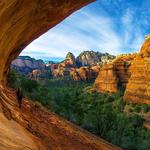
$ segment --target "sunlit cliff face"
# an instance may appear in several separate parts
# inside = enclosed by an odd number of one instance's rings
[[[131,66],[131,76],[128,82],[127,87],[126,89],[124,98],[129,101],[131,101],[139,103],[145,103],[150,104],[150,83],[149,85],[150,77],[150,38],[148,38],[143,45],[140,51],[140,52],[134,60],[132,65]]]
[[[94,86],[94,87],[96,91],[107,92],[111,92],[111,93],[119,91],[118,87],[118,83],[124,85],[125,91],[124,95],[124,99],[127,101],[131,101],[137,103],[143,103],[150,104],[150,83],[149,85],[150,77],[150,38],[148,38],[144,43],[139,53],[130,55],[123,56],[119,61],[115,61],[111,64],[103,66],[99,73],[99,75],[96,80]]]
[[[49,29],[56,25],[57,24],[73,12],[89,3],[95,1],[93,0],[80,0],[77,2],[73,0],[41,0],[43,1],[29,0],[24,1],[22,0],[2,0],[0,3],[0,29],[1,27],[0,36],[0,81],[5,81],[5,77],[8,69],[12,60],[18,56],[22,50],[24,48],[31,42]]]

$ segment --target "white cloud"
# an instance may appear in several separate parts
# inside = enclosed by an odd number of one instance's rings
[[[121,19],[123,28],[124,29],[123,32],[123,41],[124,45],[128,44],[128,41],[129,43],[132,37],[132,33],[131,35],[133,28],[133,23],[132,25],[133,21],[133,17],[134,13],[130,8],[127,8],[124,13],[124,14]]]
[[[131,9],[127,8],[124,12],[124,16],[120,16],[120,21],[119,25],[121,26],[121,31],[116,30],[118,24],[114,21],[117,21],[110,15],[112,14],[107,14],[107,11],[97,14],[90,11],[82,10],[82,9],[75,13],[70,17],[65,20],[60,24],[50,30],[39,38],[33,42],[23,51],[22,55],[27,54],[31,54],[32,56],[41,55],[48,57],[65,57],[66,53],[69,51],[73,52],[76,56],[84,50],[93,50],[97,51],[108,52],[115,55],[124,52],[121,50],[128,49],[138,49],[141,44],[143,40],[143,34],[139,27],[135,27],[134,20],[134,13]]]
[[[24,55],[26,51],[27,52],[31,52],[32,53],[37,51],[44,51],[43,55],[49,55],[53,57],[64,57],[68,51],[71,51],[77,55],[82,51],[85,50],[103,50],[112,53],[112,49],[117,54],[119,49],[121,45],[120,44],[119,36],[114,32],[113,28],[113,24],[110,18],[105,18],[102,16],[95,16],[87,13],[81,12],[81,18],[77,18],[73,21],[74,23],[70,25],[67,24],[58,26],[56,29],[54,28],[49,31],[38,39],[36,40],[27,47],[25,49],[23,53]],[[89,34],[85,34],[82,32],[89,32]]]
[[[141,30],[136,30],[135,36],[134,39],[130,45],[130,49],[133,49],[134,47],[134,51],[140,51],[142,45],[144,40],[144,36],[141,32]]]

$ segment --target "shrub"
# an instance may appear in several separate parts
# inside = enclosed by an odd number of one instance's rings
[[[146,112],[150,111],[150,106],[146,104],[142,106],[142,109],[144,113],[148,113]]]
[[[130,116],[129,117],[130,121],[135,128],[136,128],[139,127],[137,128],[142,127],[144,120],[141,116],[135,114]]]
[[[143,126],[143,120],[140,116],[136,115],[126,115],[123,110],[126,104],[123,100],[122,96],[122,92],[115,94],[109,95],[109,94],[86,92],[85,88],[92,85],[92,82],[75,82],[71,80],[65,79],[56,79],[58,80],[51,79],[44,85],[40,85],[35,81],[30,80],[23,76],[22,76],[15,72],[11,72],[9,76],[9,80],[8,80],[13,87],[16,87],[17,84],[21,85],[27,97],[28,97],[36,101],[35,106],[41,109],[45,109],[42,107],[44,106],[51,111],[52,111],[77,124],[91,132],[125,149],[132,150],[146,150],[150,149],[150,131],[146,130]],[[133,103],[131,109],[129,106],[129,111],[131,112],[133,111],[140,112],[142,107],[142,111],[146,112],[150,110],[150,106],[146,105],[141,106]]]
[[[138,113],[141,112],[141,107],[142,106],[136,105],[134,109],[134,111]]]
[[[129,112],[133,112],[133,109],[131,108],[129,108]]]
[[[14,70],[10,70],[7,77],[8,85],[11,87],[16,89],[19,83],[19,74]]]

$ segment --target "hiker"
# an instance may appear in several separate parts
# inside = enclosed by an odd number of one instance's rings
[[[16,96],[18,101],[19,107],[20,109],[21,107],[23,96],[23,92],[21,88],[18,88],[16,92]]]

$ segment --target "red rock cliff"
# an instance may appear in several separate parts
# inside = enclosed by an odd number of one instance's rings
[[[72,80],[79,81],[83,81],[94,80],[97,76],[99,72],[100,68],[100,66],[99,65],[95,65],[97,66],[85,67],[76,68],[70,71],[70,76],[74,79]]]
[[[94,89],[99,92],[108,92],[113,93],[118,92],[118,91],[120,87],[124,87],[125,88],[127,84],[131,74],[130,66],[136,55],[137,54],[128,54],[130,55],[126,55],[120,56],[114,60],[111,64],[106,64],[102,67],[96,80],[95,81],[94,85]]]
[[[126,88],[126,86],[131,75],[131,68],[130,70],[133,61],[136,56],[136,54],[126,54],[128,55],[124,55],[117,58],[114,62],[114,64],[113,62],[116,72],[116,74],[118,78],[118,83],[119,85],[117,86],[123,86],[121,87]]]
[[[145,103],[150,104],[150,38],[148,38],[143,45],[139,54],[138,54],[133,62],[133,65],[131,67],[131,76],[127,85],[126,91],[125,92],[124,99],[130,101],[141,103]]]
[[[113,64],[105,64],[100,70],[99,74],[96,80],[95,81],[94,85],[94,89],[99,92],[109,92],[114,93],[112,92],[117,92],[118,79],[117,77],[115,68]]]

